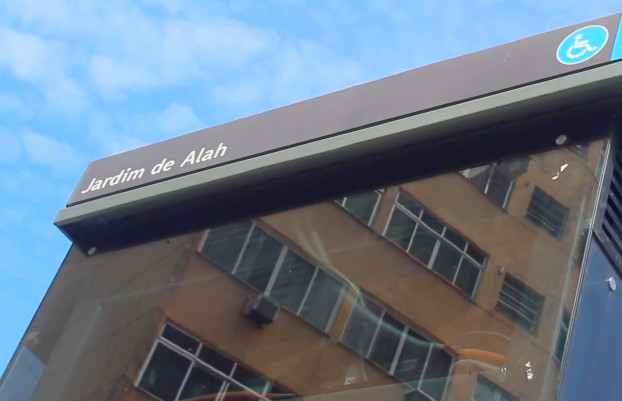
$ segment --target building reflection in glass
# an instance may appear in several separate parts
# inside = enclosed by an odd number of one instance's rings
[[[554,399],[598,182],[598,167],[604,140],[518,157],[346,196],[305,207],[210,228],[205,231],[89,257],[72,249],[22,345],[46,366],[32,391],[31,400],[317,400],[450,400],[501,401]]]

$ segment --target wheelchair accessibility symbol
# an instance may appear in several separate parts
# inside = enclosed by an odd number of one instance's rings
[[[559,45],[557,51],[557,58],[560,63],[568,65],[578,64],[587,60],[599,53],[605,45],[608,39],[608,31],[605,27],[598,25],[592,25],[581,28],[575,31],[566,37]]]

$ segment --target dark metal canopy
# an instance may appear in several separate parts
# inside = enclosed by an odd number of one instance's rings
[[[513,154],[553,147],[558,136],[565,135],[572,144],[594,135],[603,135],[616,124],[616,114],[622,105],[622,63],[616,62],[622,55],[622,39],[618,14],[434,64],[274,110],[92,162],[86,170],[66,208],[60,211],[55,223],[83,251],[95,246],[99,251],[199,229],[211,225],[342,195],[349,192],[373,188],[404,179],[419,177]],[[592,56],[571,64],[564,60],[565,44],[580,30],[595,26],[606,32],[608,36]]]

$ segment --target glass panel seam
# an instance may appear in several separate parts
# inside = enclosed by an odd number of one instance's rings
[[[372,351],[374,349],[376,340],[381,327],[384,316],[386,312],[385,308],[381,308],[382,310],[380,314],[378,319],[378,323],[374,332],[374,334],[371,339],[368,350],[367,349],[366,355],[363,355],[368,359],[369,359]]]
[[[188,368],[176,395],[175,400],[179,400],[179,399],[184,388],[187,382],[189,376],[194,366],[194,360],[189,361],[191,362]]]
[[[342,285],[340,290],[336,301],[333,307],[326,325],[323,329],[324,332],[328,331],[330,327],[332,327],[338,311],[345,295],[345,286]]]
[[[253,232],[256,227],[256,224],[253,220],[250,228],[246,236],[245,240],[241,249],[236,259],[236,261],[231,272],[234,276],[237,271],[243,255],[245,252]]]
[[[306,302],[312,287],[316,279],[318,272],[319,268],[316,266],[314,266],[314,270],[312,276],[306,289],[303,297],[297,311],[296,312],[297,317],[301,314]]]
[[[272,272],[265,289],[263,292],[267,297],[269,297],[277,277],[282,267],[285,258],[288,251],[288,247],[279,241],[282,246],[282,248],[277,259]]]
[[[404,344],[407,337],[408,332],[409,328],[408,325],[404,324],[404,328],[401,335],[400,340],[396,349],[395,353],[389,372],[392,375],[394,375]]]

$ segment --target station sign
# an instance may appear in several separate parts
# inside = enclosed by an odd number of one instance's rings
[[[564,28],[419,68],[221,125],[205,129],[127,152],[91,162],[79,182],[68,203],[69,207],[95,199],[183,176],[219,166],[311,142],[451,105],[460,103],[611,63],[622,58],[622,36],[620,13],[589,22]]]

